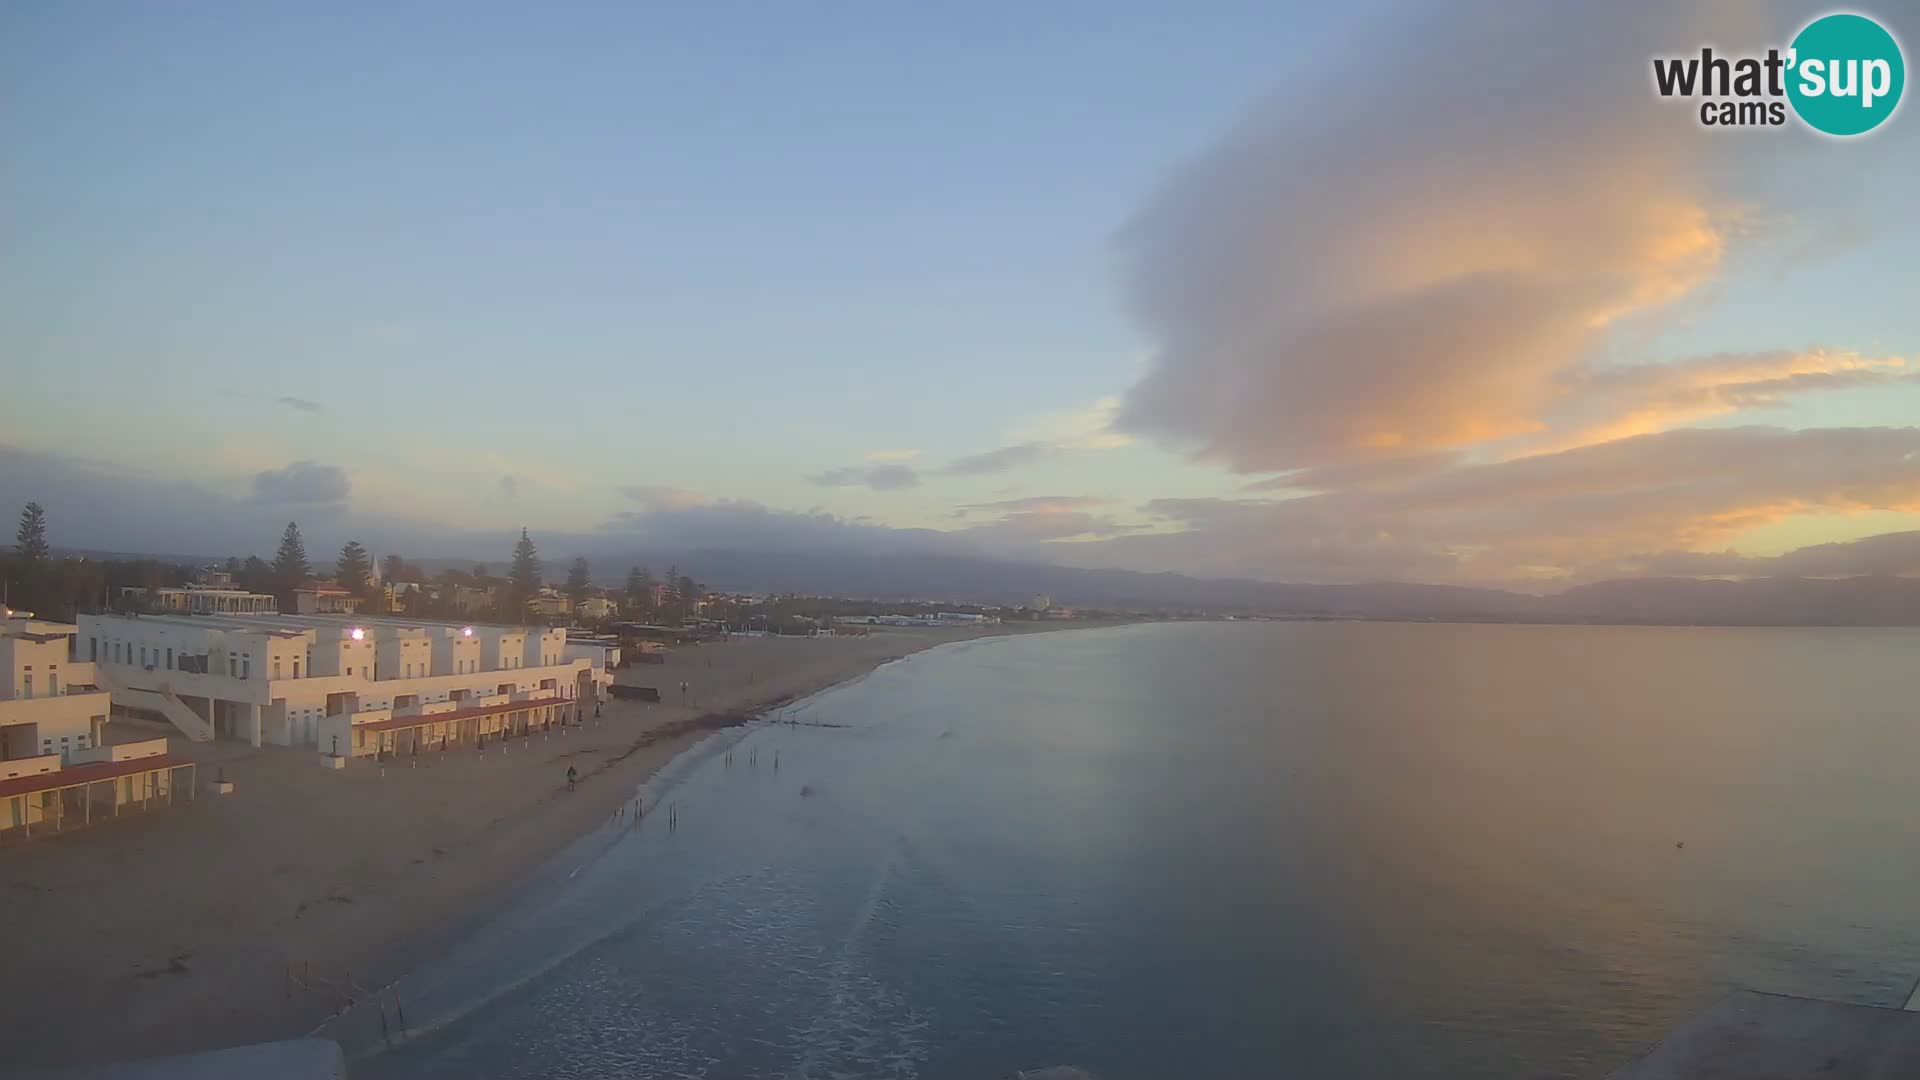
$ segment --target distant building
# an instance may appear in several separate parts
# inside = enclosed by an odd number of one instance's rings
[[[1053,607],[1053,602],[1049,594],[1036,594],[1030,601],[1028,606],[1031,610],[1040,611],[1045,611]]]
[[[531,597],[525,602],[528,614],[540,617],[565,617],[569,612],[569,601],[565,596],[549,590],[542,590],[542,592]]]
[[[579,618],[597,621],[607,619],[617,614],[617,606],[610,600],[604,597],[590,597],[575,606],[575,613]]]
[[[363,603],[363,599],[338,586],[320,582],[313,582],[294,591],[295,614],[353,614],[359,611]]]
[[[472,614],[489,610],[494,606],[495,594],[493,588],[480,588],[462,585],[454,585],[448,598],[454,610],[462,614]]]
[[[381,586],[389,611],[413,611],[418,607],[420,600],[427,595],[427,588],[423,584],[408,582],[389,582]]]
[[[940,612],[934,616],[936,621],[943,623],[968,624],[999,622],[998,618],[976,613]]]
[[[122,587],[121,603],[124,607],[160,613],[249,615],[277,613],[277,599],[271,595],[254,593],[240,589],[196,584],[183,587],[163,587],[150,590],[142,587]]]

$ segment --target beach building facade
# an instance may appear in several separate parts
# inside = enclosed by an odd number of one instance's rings
[[[76,625],[51,622],[0,609],[0,763],[49,757],[60,763],[100,745],[110,712],[109,695],[98,687],[96,665],[73,658]]]
[[[195,762],[169,752],[167,738],[160,738],[108,745],[99,745],[62,755],[0,761],[0,837],[54,834],[193,799]]]
[[[316,614],[297,615],[211,616],[82,615],[74,641],[77,654],[97,667],[99,683],[111,693],[115,705],[161,714],[191,740],[234,739],[257,745],[307,746],[348,757],[362,743],[357,727],[437,713],[490,709],[487,718],[538,708],[545,712],[519,722],[566,722],[603,695],[613,672],[596,670],[590,657],[568,659],[564,629],[461,625],[387,616]]]

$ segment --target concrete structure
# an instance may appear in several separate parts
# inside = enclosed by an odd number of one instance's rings
[[[320,583],[314,583],[294,591],[296,614],[350,614],[358,612],[364,600],[341,587]]]
[[[99,746],[110,711],[109,695],[98,688],[96,664],[73,659],[75,625],[40,620],[0,609],[0,697],[0,762],[52,757],[57,761],[70,760],[72,754]]]
[[[616,637],[584,634],[569,634],[564,641],[563,660],[586,660],[597,675],[601,672],[612,672],[620,666],[622,655],[621,641]]]
[[[569,612],[569,602],[567,597],[551,590],[544,590],[540,593],[527,599],[526,606],[528,614],[538,617],[565,617]]]
[[[277,614],[277,601],[274,596],[249,592],[245,590],[200,585],[181,587],[164,587],[152,590],[141,587],[122,587],[121,603],[124,608],[160,613],[201,614]]]
[[[112,692],[114,705],[160,713],[191,739],[233,738],[252,743],[303,746],[334,753],[333,735],[353,735],[353,726],[448,711],[539,701],[553,703],[552,720],[569,720],[611,682],[612,670],[596,670],[590,657],[568,658],[563,629],[460,625],[389,616],[311,614],[233,617],[82,615],[75,647],[81,655],[96,661],[102,685]],[[337,753],[350,755],[359,740],[342,738]]]
[[[58,755],[0,762],[0,835],[30,836],[65,831],[120,817],[124,806],[142,810],[174,804],[179,771],[186,770],[184,798],[192,800],[194,761],[169,754],[167,739],[161,738],[72,752],[65,761]]]

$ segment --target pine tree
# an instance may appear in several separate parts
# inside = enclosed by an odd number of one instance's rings
[[[234,580],[240,587],[253,592],[268,592],[273,590],[275,586],[273,568],[257,556],[250,555],[245,560]]]
[[[289,594],[310,576],[311,572],[301,534],[296,522],[289,522],[284,532],[273,565],[275,583],[282,592]]]
[[[369,597],[372,592],[371,566],[368,553],[358,542],[349,540],[343,547],[336,564],[336,579],[339,585],[359,597]]]
[[[46,561],[49,553],[47,537],[45,510],[36,502],[28,502],[22,510],[16,536],[18,554],[31,565]]]
[[[410,580],[407,575],[407,567],[402,557],[390,554],[382,560],[383,572],[382,576],[386,583],[391,584],[401,581]]]
[[[641,609],[643,602],[642,598],[646,590],[642,568],[635,566],[630,569],[626,580],[625,589],[626,606],[630,614]]]
[[[536,547],[523,527],[522,535],[515,547],[510,575],[510,598],[513,612],[517,618],[524,615],[526,602],[537,592],[541,585],[541,566]]]
[[[591,584],[589,562],[583,557],[577,557],[569,571],[566,587],[570,600],[575,606],[587,599]]]

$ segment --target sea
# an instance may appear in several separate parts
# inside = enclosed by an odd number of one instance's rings
[[[1897,1007],[1920,977],[1920,630],[1207,622],[1138,625],[970,640],[925,651],[702,743],[665,769],[599,830],[566,848],[514,898],[489,902],[481,930],[395,987],[405,1010],[355,1064],[356,1077],[1001,1077],[1069,1064],[1105,1077],[1603,1077],[1736,987]]]

